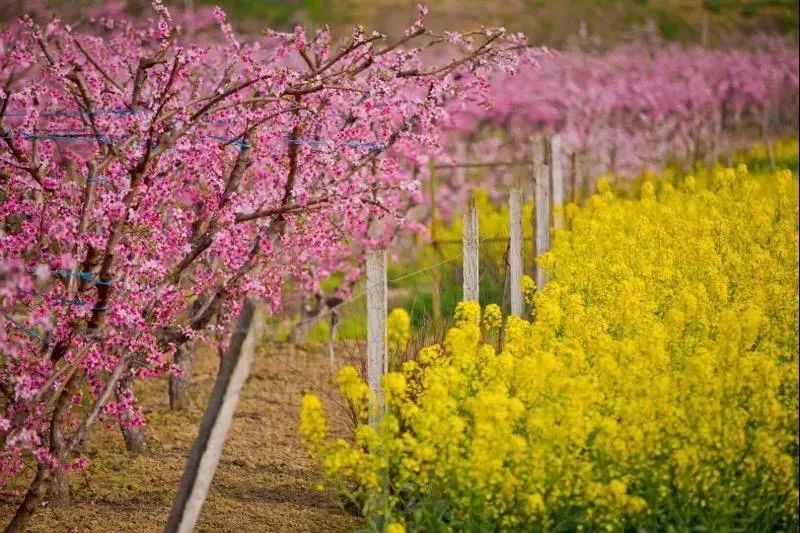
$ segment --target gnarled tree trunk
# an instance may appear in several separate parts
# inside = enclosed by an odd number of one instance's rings
[[[173,373],[169,375],[169,400],[170,408],[174,410],[183,410],[188,407],[189,397],[189,391],[192,379],[194,363],[194,350],[188,343],[184,343],[177,348],[174,358],[174,364],[182,370],[179,374]]]
[[[142,426],[129,426],[128,424],[130,413],[121,413],[119,419],[120,425],[127,451],[132,453],[143,454],[147,453],[148,449],[145,428]],[[119,402],[132,395],[132,376],[127,376],[120,381],[116,390],[116,396]]]
[[[182,410],[188,407],[190,386],[192,381],[194,362],[194,346],[185,338],[178,344],[173,361],[174,365],[180,369],[179,373],[171,373],[169,379],[169,398],[170,408],[174,410]],[[190,311],[190,322],[195,330],[201,329],[207,325],[213,317],[218,315],[221,300],[219,291],[211,293],[205,293],[197,297],[192,303]]]
[[[292,329],[289,336],[288,341],[292,343],[303,342],[306,338],[313,327],[318,321],[323,310],[321,294],[318,293],[311,296],[304,296],[302,302],[300,310],[300,320]]]
[[[65,507],[69,506],[71,501],[67,474],[62,471],[58,471],[53,474],[47,496],[48,504],[52,507]]]
[[[5,528],[5,533],[16,533],[25,531],[28,522],[34,513],[41,505],[48,490],[51,478],[48,468],[44,465],[40,464],[37,469],[37,473],[16,513],[9,525]]]

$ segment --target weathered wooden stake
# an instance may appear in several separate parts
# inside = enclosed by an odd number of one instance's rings
[[[521,280],[523,273],[523,246],[522,223],[522,196],[519,186],[515,184],[510,190],[509,195],[510,227],[509,264],[509,275],[510,309],[512,315],[523,316],[524,312],[524,305],[521,284]]]
[[[335,367],[335,345],[337,337],[338,323],[339,321],[338,308],[336,307],[331,308],[330,325],[329,337],[328,341],[329,361],[331,368]]]
[[[580,195],[579,185],[580,177],[579,161],[578,156],[576,151],[571,154],[571,199],[573,203],[577,203]]]
[[[770,127],[770,110],[769,106],[766,102],[763,107],[762,120],[762,133],[763,141],[767,148],[770,165],[771,170],[775,170],[775,160],[771,136],[769,131]]]
[[[535,256],[537,257],[549,250],[550,200],[550,178],[545,158],[547,153],[544,137],[536,136],[532,138],[531,166],[532,178],[534,186],[535,211],[534,215],[535,235]],[[542,287],[546,279],[544,270],[539,265],[535,263],[535,280],[537,287]]]
[[[712,145],[710,156],[710,160],[706,162],[708,166],[713,166],[717,164],[719,160],[720,154],[723,119],[723,110],[720,108],[716,108],[714,114],[714,123],[713,136],[711,141]]]
[[[223,360],[196,439],[189,458],[165,529],[165,533],[190,533],[194,528],[212,481],[243,385],[249,374],[253,358],[260,341],[264,319],[261,308],[251,299],[247,299],[238,320],[226,355]]]
[[[388,372],[388,365],[386,335],[387,299],[386,250],[373,250],[367,252],[366,259],[367,280],[366,285],[367,311],[367,382],[374,396],[377,400],[379,412],[382,408],[383,401],[380,383],[382,376]]]
[[[431,277],[432,283],[432,321],[434,334],[438,333],[441,323],[442,314],[441,309],[441,272],[438,266],[431,271],[432,275]]]
[[[562,229],[564,221],[563,205],[564,203],[564,185],[561,152],[561,141],[559,133],[556,133],[551,136],[550,143],[550,155],[549,159],[550,165],[550,176],[552,191],[552,199],[553,213],[552,226],[556,229]]]
[[[430,217],[431,221],[430,236],[435,248],[437,240],[436,230],[437,218],[436,195],[437,186],[436,177],[436,164],[432,159],[429,166],[430,198]],[[441,321],[441,309],[440,284],[441,274],[439,268],[435,268],[432,272],[432,294],[433,298],[432,303],[432,321],[434,331],[438,331]]]
[[[470,195],[469,201],[463,216],[463,230],[462,237],[463,243],[462,247],[463,251],[463,301],[479,301],[479,242],[478,215],[474,195]]]

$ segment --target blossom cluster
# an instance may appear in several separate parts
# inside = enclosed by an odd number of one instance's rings
[[[616,195],[605,182],[584,208],[567,209],[571,229],[557,232],[553,248],[539,259],[551,278],[533,297],[532,320],[507,316],[500,349],[481,338],[496,322],[496,309],[481,311],[476,302],[460,303],[455,324],[440,345],[427,347],[382,381],[386,407],[374,425],[365,401],[366,386],[360,387],[361,422],[352,441],[327,439],[323,406],[312,395],[303,399],[301,431],[312,454],[318,458],[332,484],[357,502],[374,529],[449,531],[689,530],[785,530],[797,528],[798,468],[798,179],[792,171],[752,172],[744,164],[736,168],[714,168],[683,176],[677,183],[646,181],[637,195]],[[356,389],[355,370],[346,369],[350,384],[340,390],[347,398]]]

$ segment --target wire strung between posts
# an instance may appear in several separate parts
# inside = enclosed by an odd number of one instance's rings
[[[211,135],[210,137],[224,142],[226,145],[230,145],[235,146],[241,149],[250,148],[251,144],[244,140],[235,137],[229,138],[223,136]]]
[[[37,115],[39,116],[94,116],[106,114],[129,115],[134,114],[131,110],[119,108],[108,110],[85,111],[87,110],[69,111],[62,111],[42,112]],[[7,112],[2,115],[9,117],[25,117],[30,115],[31,113],[14,111],[15,112]]]
[[[5,312],[0,312],[3,316],[18,328],[30,336],[42,342],[46,342],[45,341],[38,332],[32,329],[27,327],[23,324],[19,322]]]
[[[315,323],[339,310],[342,307],[355,303],[357,300],[366,295],[366,291],[361,291],[354,295],[348,300],[337,304],[330,307],[313,317],[297,322],[295,326],[301,326],[310,323]]]
[[[116,144],[110,137],[98,134],[79,132],[74,133],[70,132],[60,132],[56,133],[39,134],[23,133],[19,135],[26,140],[34,140],[36,139],[62,141],[91,142],[97,140],[100,144],[107,145],[111,145]],[[7,139],[12,139],[11,132],[7,132],[0,138]]]
[[[363,290],[353,296],[348,300],[330,307],[311,318],[300,321],[296,323],[296,326],[301,326],[310,323],[318,322],[324,318],[338,311],[343,307],[355,303],[357,300],[366,295],[366,290]],[[460,259],[460,257],[455,257],[440,262],[436,264],[399,277],[387,280],[389,283],[395,283],[402,280],[434,269],[446,264]]]
[[[87,132],[75,132],[66,131],[62,132],[49,132],[38,134],[23,132],[18,135],[26,140],[35,140],[37,139],[44,140],[87,142],[92,142],[96,140],[101,144],[110,145],[117,144],[111,137],[104,135]],[[11,139],[13,136],[11,131],[6,131],[0,138],[5,139]]]
[[[41,133],[34,133],[24,132],[19,134],[24,140],[49,140],[58,141],[91,142],[95,141],[103,145],[116,145],[126,139],[120,138],[116,140],[110,136],[91,132],[69,131],[52,131]],[[366,148],[370,150],[385,150],[387,146],[382,142],[353,139],[341,143],[345,146],[353,148]],[[287,135],[286,140],[291,144],[316,148],[322,147],[327,149],[331,141],[315,139],[295,138]],[[209,135],[210,138],[221,141],[227,145],[233,146],[242,149],[251,147],[250,143],[238,137],[229,137],[218,135]],[[12,139],[12,131],[6,131],[0,138]],[[143,140],[141,144],[147,144]]]
[[[532,162],[529,160],[516,160],[518,161],[498,162],[466,162],[442,164],[438,164],[433,167],[436,169],[444,169],[467,168],[507,167],[520,166],[529,166]]]
[[[396,278],[387,281],[391,283],[395,283],[402,280],[422,273],[433,269],[448,263],[455,261],[461,257],[452,257],[454,258],[447,259],[436,264],[405,275],[400,276]]]
[[[342,143],[344,146],[356,148],[368,148],[372,150],[382,150],[386,148],[386,144],[375,141],[367,141],[351,139]],[[289,144],[317,147],[328,147],[332,141],[297,138],[287,137]]]
[[[71,299],[71,298],[56,297],[52,297],[53,300],[65,303],[68,303],[80,306],[83,306],[89,303],[78,298]],[[27,295],[38,297],[43,299],[47,297],[42,294],[38,293],[34,291],[22,289],[18,289],[18,292]]]
[[[147,111],[153,111],[148,108],[144,108],[137,111],[133,111],[129,109],[121,108],[113,108],[115,109],[98,110],[86,111],[88,110],[66,111],[59,111],[41,112],[37,116],[74,116],[78,117],[89,116],[94,116],[111,114],[120,115],[132,115],[141,113]],[[11,117],[27,117],[32,113],[21,111],[4,112],[2,116]],[[221,124],[234,122],[232,119],[221,119],[213,120],[205,117],[203,122],[210,123],[217,123]]]
[[[365,295],[367,291],[361,291],[346,301],[331,307],[315,317],[301,321],[296,325],[303,325],[308,323],[317,322],[333,313],[338,312],[340,308],[352,304]],[[63,277],[73,276],[96,285],[111,285],[113,281],[96,279],[91,272],[73,272],[61,269],[62,270],[50,270],[51,274]],[[394,283],[434,269],[457,260],[457,256],[401,276],[388,280],[389,282]],[[35,330],[26,327],[2,311],[3,316],[17,327],[32,337],[49,345]],[[54,297],[55,300],[82,306],[89,303],[79,299],[69,299]],[[44,296],[33,291],[18,289],[21,293],[44,298]],[[108,310],[108,306],[96,306],[92,308],[92,312],[102,312]],[[135,329],[134,332],[145,332],[150,330],[141,330]]]
[[[114,282],[110,280],[103,280],[94,277],[93,273],[80,271],[74,273],[68,270],[62,269],[56,270],[49,270],[52,275],[63,277],[75,276],[82,280],[87,281],[96,285],[110,285]],[[41,342],[48,347],[54,345],[53,341],[45,339],[37,331],[27,327],[23,324],[15,319],[4,311],[0,311],[3,316],[14,325],[25,333]],[[116,332],[124,333],[128,335],[135,335],[145,333],[151,333],[157,328],[168,329],[172,326],[158,324],[153,324],[148,328],[111,328]],[[79,306],[85,306],[90,303],[78,298],[72,299],[60,297],[52,297],[53,300]],[[18,288],[17,291],[23,294],[40,298],[44,300],[47,296],[34,291]],[[92,308],[92,312],[104,312],[110,309],[108,305],[99,305],[95,304]],[[79,335],[89,338],[98,336],[96,332],[92,332],[90,335],[79,333]],[[34,269],[28,269],[28,272],[34,273]]]
[[[5,312],[0,310],[0,314],[9,321],[16,327],[31,337],[41,342],[47,347],[53,346],[56,343],[52,339],[48,340],[35,330],[26,326]],[[169,326],[154,324],[147,328],[132,328],[112,327],[111,330],[117,333],[123,333],[129,336],[134,335],[139,335],[145,333],[150,333],[159,328],[168,329]],[[97,331],[85,332],[77,332],[78,335],[87,339],[98,338]],[[100,308],[96,308],[93,310],[106,310],[107,306]]]

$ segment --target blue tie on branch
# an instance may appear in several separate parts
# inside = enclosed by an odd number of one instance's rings
[[[113,282],[110,280],[103,280],[94,277],[93,273],[89,272],[84,272],[80,271],[74,273],[68,270],[62,270],[55,270],[51,271],[51,274],[63,277],[67,277],[74,276],[84,281],[86,281],[96,285],[111,285]]]

